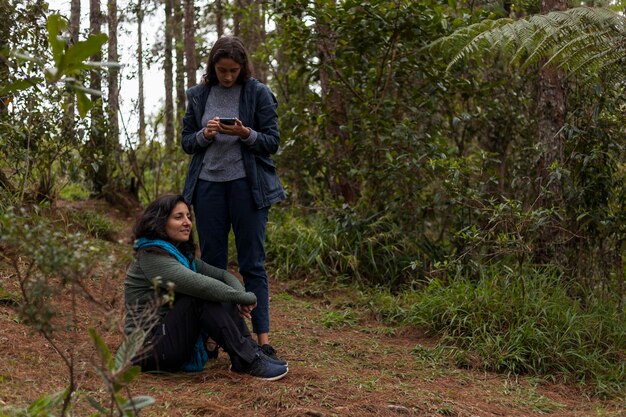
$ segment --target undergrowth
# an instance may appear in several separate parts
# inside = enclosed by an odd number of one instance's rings
[[[140,368],[131,364],[131,360],[141,349],[145,335],[142,330],[125,337],[116,352],[110,350],[95,327],[102,324],[102,318],[115,313],[115,307],[102,299],[101,295],[89,288],[90,284],[97,279],[96,266],[105,261],[116,263],[115,255],[105,257],[96,241],[83,233],[73,231],[74,224],[61,222],[49,212],[38,207],[15,209],[10,207],[0,211],[0,261],[10,273],[0,281],[0,301],[14,307],[20,322],[26,325],[52,348],[65,367],[65,387],[58,393],[46,394],[26,406],[1,403],[0,416],[73,416],[85,398],[94,409],[90,416],[137,416],[139,410],[155,402],[150,396],[130,396],[128,385],[139,376]],[[67,337],[71,333],[75,334],[87,326],[91,341],[97,352],[96,360],[78,343],[76,337]],[[99,215],[80,218],[84,229],[101,240],[104,236],[89,229],[90,225],[102,224],[108,231],[108,224]],[[92,371],[103,379],[101,389],[84,389],[78,381]],[[76,311],[79,302],[88,302],[93,321],[87,320]],[[6,288],[19,288],[19,293],[10,293]],[[93,367],[87,369],[82,363],[91,363]]]
[[[67,214],[67,220],[70,225],[85,232],[92,237],[98,239],[109,241],[114,241],[118,233],[118,229],[115,225],[100,214],[94,211],[88,210],[70,210]]]
[[[544,270],[534,270],[522,275],[504,273],[495,267],[488,270],[482,278],[475,282],[465,279],[456,280],[448,284],[435,280],[419,294],[419,298],[400,313],[394,312],[396,317],[402,317],[403,322],[432,329],[442,336],[439,343],[462,347],[469,355],[478,358],[479,366],[487,370],[516,374],[536,374],[555,381],[586,383],[599,396],[612,396],[624,392],[626,377],[626,315],[616,302],[604,300],[585,306],[568,296],[566,289],[556,275]]]
[[[392,263],[397,254],[412,246],[405,239],[390,247],[365,243],[350,245],[360,239],[385,234],[376,228],[358,227],[342,224],[336,219],[309,214],[302,219],[295,210],[276,210],[268,227],[268,258],[277,279],[306,278],[316,286],[328,287],[349,285],[359,288],[351,309],[366,307],[381,320],[421,327],[440,336],[439,345],[454,353],[454,364],[516,375],[531,374],[553,381],[577,383],[601,397],[619,396],[626,391],[626,314],[620,294],[612,298],[587,291],[584,297],[576,298],[571,294],[580,294],[580,288],[570,288],[574,280],[567,279],[554,268],[538,267],[528,264],[509,266],[505,259],[479,266],[480,274],[464,275],[460,268],[454,276],[451,268],[436,273],[428,280],[415,278],[411,283],[399,288],[394,284],[399,274],[411,273],[410,267],[383,268]],[[355,317],[337,313],[325,317],[325,325],[331,327],[354,324]],[[372,273],[380,274],[378,279],[368,280]]]
[[[284,209],[272,211],[272,219],[267,228],[268,243],[267,252],[269,264],[278,276],[290,276],[298,274],[311,275],[323,279],[343,279],[376,285],[394,286],[409,279],[412,274],[410,266],[417,247],[405,236],[397,225],[383,212],[362,220],[348,210],[333,212],[323,215],[309,213],[304,216],[297,209]]]

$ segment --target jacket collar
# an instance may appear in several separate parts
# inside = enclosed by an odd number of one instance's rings
[[[193,103],[194,115],[199,124],[202,119],[210,91],[213,86],[206,84],[199,84],[197,87],[198,89],[193,96],[190,97]],[[255,85],[256,79],[250,77],[242,86],[240,98],[240,112],[244,112],[246,114],[240,114],[241,120],[249,124],[253,121],[248,120],[249,116],[246,111],[245,95],[244,92]]]

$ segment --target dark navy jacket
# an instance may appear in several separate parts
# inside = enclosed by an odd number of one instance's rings
[[[245,126],[254,129],[257,133],[257,138],[252,145],[240,144],[246,176],[257,208],[264,208],[285,199],[285,192],[279,180],[271,155],[277,152],[280,142],[280,137],[278,128],[277,101],[274,95],[267,86],[255,79],[251,78],[242,86],[239,105],[239,118]],[[196,134],[204,128],[201,121],[211,87],[207,84],[200,84],[187,90],[187,97],[188,101],[186,113],[183,119],[182,146],[186,153],[193,155],[188,170],[183,191],[184,198],[191,204],[193,200],[195,186],[202,167],[204,156],[208,147],[202,147],[197,143]]]

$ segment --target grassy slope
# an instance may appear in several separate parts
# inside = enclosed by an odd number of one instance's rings
[[[548,384],[528,378],[519,378],[456,368],[444,360],[434,341],[414,329],[388,326],[377,321],[367,312],[350,305],[349,300],[356,298],[350,289],[324,289],[305,281],[282,282],[272,279],[273,344],[290,364],[290,374],[280,382],[268,383],[228,372],[228,357],[222,352],[217,360],[209,362],[204,372],[197,374],[143,375],[130,386],[133,395],[146,394],[155,397],[158,403],[145,410],[144,416],[258,415],[263,416],[361,416],[365,415],[468,416],[625,416],[626,403],[618,400],[609,402],[586,398],[574,387]],[[66,385],[66,368],[50,345],[19,321],[12,302],[0,302],[0,406],[8,404],[24,405],[42,395],[60,390]],[[94,351],[87,337],[87,327],[96,327],[113,349],[120,341],[119,327],[115,323],[122,313],[121,300],[124,264],[113,270],[104,265],[94,271],[89,287],[105,304],[110,313],[81,300],[77,310],[80,321],[78,332],[59,331],[58,343],[65,348],[76,347],[80,389],[102,394],[101,382],[91,367]],[[18,292],[9,266],[0,263],[0,286],[12,293]],[[121,256],[128,251],[128,242],[102,242],[104,250]],[[78,399],[78,415],[87,415],[89,408],[84,399]]]

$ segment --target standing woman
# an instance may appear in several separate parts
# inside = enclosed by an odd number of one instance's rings
[[[188,107],[183,120],[182,145],[185,152],[192,155],[183,192],[185,199],[193,205],[199,239],[202,261],[225,270],[228,263],[228,237],[231,226],[234,233],[239,267],[246,289],[257,296],[257,306],[252,312],[252,325],[260,346],[267,355],[276,358],[276,352],[269,343],[269,288],[265,265],[265,230],[270,206],[286,198],[270,155],[277,153],[280,141],[276,98],[267,86],[251,77],[251,67],[245,47],[239,38],[229,36],[218,39],[211,50],[202,83],[187,90]]]

